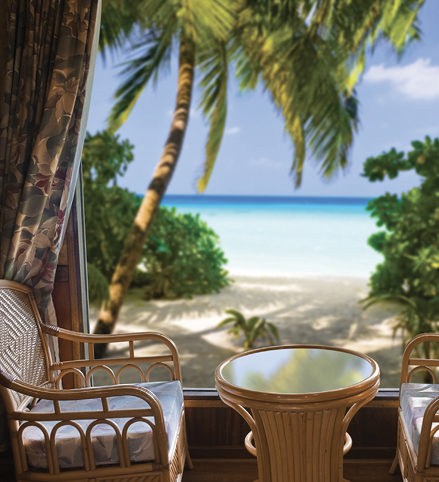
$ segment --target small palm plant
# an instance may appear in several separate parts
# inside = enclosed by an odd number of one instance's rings
[[[403,346],[407,344],[412,338],[420,334],[439,333],[439,296],[428,299],[418,296],[413,296],[409,297],[401,295],[385,295],[369,297],[361,301],[366,302],[365,309],[374,304],[383,301],[391,301],[396,302],[402,305],[402,310],[397,318],[397,323],[394,327],[394,335],[398,329],[402,329],[405,333],[403,341]],[[429,359],[439,357],[439,347],[429,342],[425,342],[416,347],[415,350],[419,357]]]
[[[231,316],[221,321],[216,327],[222,327],[231,323],[233,323],[232,327],[228,330],[228,333],[232,333],[237,339],[240,335],[241,331],[244,336],[244,351],[252,348],[257,339],[261,338],[264,339],[268,338],[271,345],[275,345],[274,338],[279,339],[279,332],[275,325],[267,321],[256,316],[252,317],[247,320],[245,318],[240,312],[233,310],[225,310],[225,312]]]

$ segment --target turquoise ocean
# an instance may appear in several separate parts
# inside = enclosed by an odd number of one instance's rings
[[[220,236],[220,243],[228,261],[227,268],[231,274],[288,275],[292,276],[311,275],[367,277],[373,272],[375,267],[383,258],[366,243],[372,233],[379,231],[366,208],[369,199],[365,198],[246,196],[166,195],[162,204],[169,207],[175,206],[179,213],[198,214]]]

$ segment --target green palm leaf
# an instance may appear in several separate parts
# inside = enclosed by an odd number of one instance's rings
[[[232,322],[236,322],[236,318],[232,317],[222,320],[217,326],[218,328],[221,327],[222,327]]]
[[[233,315],[235,318],[241,320],[239,321],[244,321],[245,319],[243,315],[239,312],[235,310],[229,309],[230,310],[225,310],[225,313]]]
[[[191,38],[199,46],[205,49],[216,46],[217,41],[227,41],[234,18],[234,11],[237,2],[228,0],[212,0],[208,1],[204,0],[181,0],[179,12],[179,19],[183,34],[187,38]]]
[[[117,101],[113,108],[108,120],[108,129],[114,132],[126,121],[134,106],[148,83],[151,79],[157,80],[160,71],[170,60],[172,36],[174,25],[170,24],[167,29],[160,32],[151,31],[146,34],[144,40],[136,46],[137,50],[144,50],[144,53],[138,57],[127,62],[126,66],[121,75],[126,77],[126,79],[116,92],[115,97]]]
[[[275,338],[279,339],[279,333],[277,328],[273,323],[269,322],[267,322],[267,326],[270,331]]]
[[[238,338],[241,332],[244,336],[244,350],[246,350],[253,347],[254,343],[260,338],[264,339],[268,337],[271,344],[274,344],[273,334],[276,338],[280,338],[278,332],[275,326],[271,323],[267,323],[265,319],[261,319],[255,315],[247,320],[241,313],[235,310],[226,310],[225,313],[232,315],[232,317],[227,318],[219,323],[216,327],[221,327],[229,323],[233,323],[232,327],[227,331]]]
[[[202,95],[200,106],[205,116],[210,124],[209,134],[206,146],[206,156],[204,166],[204,173],[197,183],[198,190],[201,194],[207,186],[216,160],[223,136],[226,121],[227,111],[228,64],[226,47],[223,42],[214,50],[213,55],[210,51],[200,58],[207,57],[206,61],[201,60],[200,70],[204,75],[198,86],[202,89]]]
[[[103,0],[100,26],[99,41],[99,48],[105,62],[107,50],[114,51],[121,48],[129,39],[134,27],[142,24],[143,16],[140,10],[140,6],[141,2],[136,1],[128,2],[124,0]]]
[[[259,317],[255,316],[253,317],[251,317],[247,322],[247,329],[249,332],[253,332],[254,329],[259,320]],[[262,321],[264,321],[263,319]]]
[[[255,88],[260,77],[284,118],[286,131],[290,134],[295,147],[292,169],[298,187],[301,182],[307,147],[320,166],[322,177],[329,178],[347,166],[354,133],[357,127],[357,102],[354,92],[354,87],[365,68],[365,53],[367,45],[373,45],[380,37],[390,40],[397,51],[401,51],[408,41],[420,37],[417,25],[417,14],[424,0],[364,0],[357,2],[339,0],[266,2],[248,2],[240,17],[237,33],[241,47],[241,57],[237,63],[237,73],[242,89]]]

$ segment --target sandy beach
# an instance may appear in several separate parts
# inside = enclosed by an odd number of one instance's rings
[[[381,387],[398,387],[402,353],[400,333],[393,337],[393,328],[398,308],[391,304],[376,305],[364,311],[358,302],[368,294],[368,278],[342,277],[304,276],[232,275],[234,283],[217,294],[198,296],[192,299],[148,301],[144,300],[141,288],[130,290],[120,316],[115,332],[120,333],[144,331],[154,331],[164,333],[173,339],[177,346],[181,357],[184,387],[214,387],[214,370],[221,361],[242,350],[242,339],[236,339],[225,330],[216,328],[217,324],[226,317],[223,310],[234,309],[242,312],[246,317],[256,315],[267,319],[278,327],[280,334],[280,344],[317,344],[343,347],[353,349],[369,355],[379,363],[381,370]],[[125,347],[115,345],[110,349],[109,356],[126,356]],[[162,352],[158,344],[140,348],[154,354]],[[91,310],[91,325],[93,330],[97,315],[97,310]],[[106,383],[103,379],[95,379],[96,384]]]

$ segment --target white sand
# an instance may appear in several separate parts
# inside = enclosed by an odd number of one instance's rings
[[[214,370],[221,361],[242,350],[242,339],[236,339],[224,330],[215,327],[225,316],[224,309],[235,309],[242,312],[246,317],[256,315],[267,319],[278,327],[280,334],[280,344],[295,344],[300,343],[338,346],[353,349],[369,355],[379,363],[381,370],[381,387],[398,387],[402,352],[400,334],[394,339],[393,328],[398,308],[391,304],[381,304],[364,311],[358,302],[368,294],[367,278],[301,276],[297,277],[231,275],[235,282],[218,294],[198,296],[191,300],[154,301],[150,302],[142,299],[142,289],[131,290],[122,309],[115,332],[120,333],[143,331],[155,331],[163,333],[172,338],[177,345],[181,358],[184,387],[214,387]],[[125,348],[113,346],[109,355],[125,356]],[[158,345],[148,347],[154,353],[162,352]],[[97,310],[92,311],[92,328],[96,320]],[[94,380],[99,384],[105,380]]]

